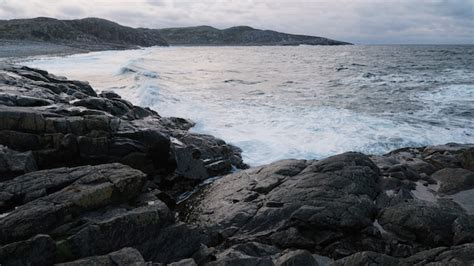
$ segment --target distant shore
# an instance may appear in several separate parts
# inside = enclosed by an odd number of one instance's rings
[[[24,58],[33,56],[52,55],[65,55],[90,52],[89,50],[71,47],[70,46],[54,44],[43,42],[26,41],[12,40],[0,40],[0,61],[7,61],[19,58]]]

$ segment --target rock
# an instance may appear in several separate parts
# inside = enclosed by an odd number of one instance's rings
[[[168,266],[197,266],[196,261],[195,263],[194,259],[190,258],[188,259],[184,259],[177,262],[169,263]]]
[[[92,210],[116,202],[122,202],[134,197],[141,191],[145,181],[145,174],[121,164],[110,164],[97,166],[87,166],[75,168],[63,168],[32,173],[37,176],[43,176],[52,180],[65,180],[58,183],[60,188],[53,186],[48,190],[48,183],[37,184],[28,177],[19,176],[17,180],[23,180],[33,186],[22,192],[31,194],[34,199],[38,193],[43,196],[19,206],[5,217],[0,220],[0,243],[4,244],[14,241],[25,239],[39,233],[44,233],[69,220],[73,217],[85,211]],[[81,176],[63,189],[63,184],[71,181],[70,174]],[[21,189],[18,193],[22,193]]]
[[[473,242],[468,244],[460,245],[447,248],[448,247],[442,247],[424,251],[418,253],[401,261],[403,265],[456,265],[472,265],[474,262],[474,246]]]
[[[474,148],[470,148],[463,151],[463,153],[459,156],[463,167],[468,170],[473,171],[474,171]]]
[[[121,99],[121,96],[116,93],[113,91],[112,91],[105,90],[100,93],[99,94],[98,96],[109,99]]]
[[[282,254],[276,261],[275,265],[280,266],[297,266],[302,265],[313,266],[317,266],[319,265],[315,258],[308,251],[304,250],[296,250],[292,251],[287,251]]]
[[[128,265],[145,265],[145,261],[141,255],[136,249],[130,248],[124,248],[120,250],[106,255],[89,257],[74,261],[56,264],[56,265],[61,266],[80,266],[93,265],[98,266],[121,265],[125,266]]]
[[[454,232],[452,230],[455,220],[466,215],[461,210],[450,207],[428,202],[411,200],[400,204],[383,209],[378,219],[378,221],[383,228],[394,233],[401,238],[411,242],[419,242],[429,247],[452,245],[453,243]]]
[[[159,236],[163,229],[174,222],[172,215],[164,203],[157,201],[152,205],[131,209],[130,211],[113,209],[104,213],[92,213],[82,218],[75,223],[80,225],[77,229],[69,228],[65,233],[56,231],[55,234],[63,235],[73,231],[73,234],[58,242],[58,260],[63,261],[90,256],[98,254],[104,254],[125,247],[134,247],[141,251],[140,245],[148,241],[152,241]]]
[[[343,265],[352,265],[356,266],[358,265],[362,266],[368,265],[373,266],[380,265],[395,266],[399,265],[399,260],[390,256],[374,252],[368,251],[360,252],[336,261],[330,265],[336,266]]]
[[[38,235],[30,239],[24,241],[16,242],[9,244],[0,247],[0,264],[5,266],[16,265],[51,265],[55,262],[55,257],[56,247],[54,242],[49,236],[45,235]]]
[[[319,161],[287,160],[226,176],[216,181],[188,200],[190,210],[185,215],[186,220],[205,228],[211,228],[229,239],[265,239],[280,247],[293,248],[296,240],[281,235],[292,229],[291,235],[305,235],[297,239],[299,243],[305,243],[310,247],[327,246],[325,252],[332,253],[336,252],[337,244],[331,246],[330,243],[342,243],[345,237],[353,237],[347,232],[360,230],[372,224],[376,214],[376,208],[373,202],[378,192],[377,183],[379,171],[367,156],[357,153],[347,153]],[[351,241],[347,241],[348,246],[356,251],[359,247],[350,245]]]
[[[3,181],[11,177],[18,175],[23,174],[37,170],[36,162],[31,151],[27,152],[23,152],[23,153],[12,150],[4,146],[0,145],[0,181]]]
[[[146,260],[155,262],[166,263],[175,262],[184,259],[193,257],[193,255],[200,251],[202,245],[206,245],[215,244],[215,240],[208,234],[204,231],[186,224],[178,222],[162,230],[158,233],[147,238],[149,239],[136,247],[143,255]]]
[[[222,251],[215,255],[214,261],[209,262],[207,265],[274,265],[272,258],[277,255],[280,251],[278,248],[260,243],[256,242],[248,242],[246,243],[237,244],[229,248]]]
[[[271,257],[262,254],[261,258],[252,255],[253,252],[248,253],[247,250],[241,250],[238,246],[234,246],[230,248],[225,250],[224,250],[217,254],[215,260],[205,264],[209,266],[220,266],[225,265],[234,266],[244,266],[248,265],[263,266],[273,266],[274,264]]]
[[[438,192],[446,194],[453,194],[461,191],[470,189],[474,188],[474,172],[461,168],[444,168],[434,173],[431,177],[439,182],[440,188],[439,186]]]

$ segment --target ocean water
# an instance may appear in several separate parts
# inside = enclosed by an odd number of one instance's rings
[[[449,142],[474,143],[474,46],[298,46],[292,47],[157,47],[138,50],[98,52],[61,57],[38,58],[24,63],[73,79],[86,80],[97,90],[113,90],[135,104],[150,107],[164,116],[176,116],[189,118],[197,122],[194,132],[212,134],[242,148],[245,161],[253,166],[287,158],[317,159],[348,151],[359,151],[370,154],[382,154],[401,147],[441,144]]]

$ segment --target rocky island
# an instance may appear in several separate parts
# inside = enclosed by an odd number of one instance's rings
[[[130,49],[141,47],[178,45],[298,45],[302,44],[311,45],[343,45],[348,43],[320,37],[286,34],[273,31],[255,29],[244,26],[220,30],[208,26],[160,29],[132,28],[107,20],[98,18],[89,18],[73,20],[62,20],[44,17],[29,19],[0,20],[0,57],[34,55],[57,54],[67,54],[94,51]]]
[[[349,45],[350,43],[328,39],[327,38],[303,35],[287,34],[269,30],[261,30],[246,26],[238,26],[220,30],[210,26],[199,26],[195,27],[174,28],[160,29],[159,31],[162,37],[171,45],[238,45],[289,45]]]
[[[250,169],[242,160],[240,149],[212,136],[190,133],[193,122],[183,118],[163,117],[151,109],[135,106],[112,91],[97,92],[86,82],[69,80],[42,70],[3,63],[0,67],[0,265],[145,265],[150,262],[160,265],[466,265],[474,263],[474,144],[449,144],[431,147],[404,148],[382,156],[373,156],[350,152],[319,160],[286,160]]]

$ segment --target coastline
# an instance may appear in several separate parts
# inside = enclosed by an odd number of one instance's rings
[[[471,260],[474,248],[473,190],[474,144],[450,144],[432,147],[398,149],[384,156],[372,156],[350,152],[319,160],[285,160],[247,170],[240,149],[212,136],[189,133],[194,122],[181,118],[166,118],[149,109],[133,105],[113,92],[102,92],[99,96],[87,82],[73,81],[40,70],[6,64],[1,68],[0,105],[0,169],[2,173],[0,207],[0,261],[7,264],[39,262],[45,264],[69,262],[73,265],[100,260],[141,263],[148,261],[163,263],[175,262],[204,265],[226,265],[230,263],[247,263],[274,265],[296,262],[304,264],[361,265],[368,261],[391,265],[421,263],[425,260],[442,263]],[[178,204],[179,196],[195,190],[194,194]],[[223,176],[212,182],[214,176]]]

